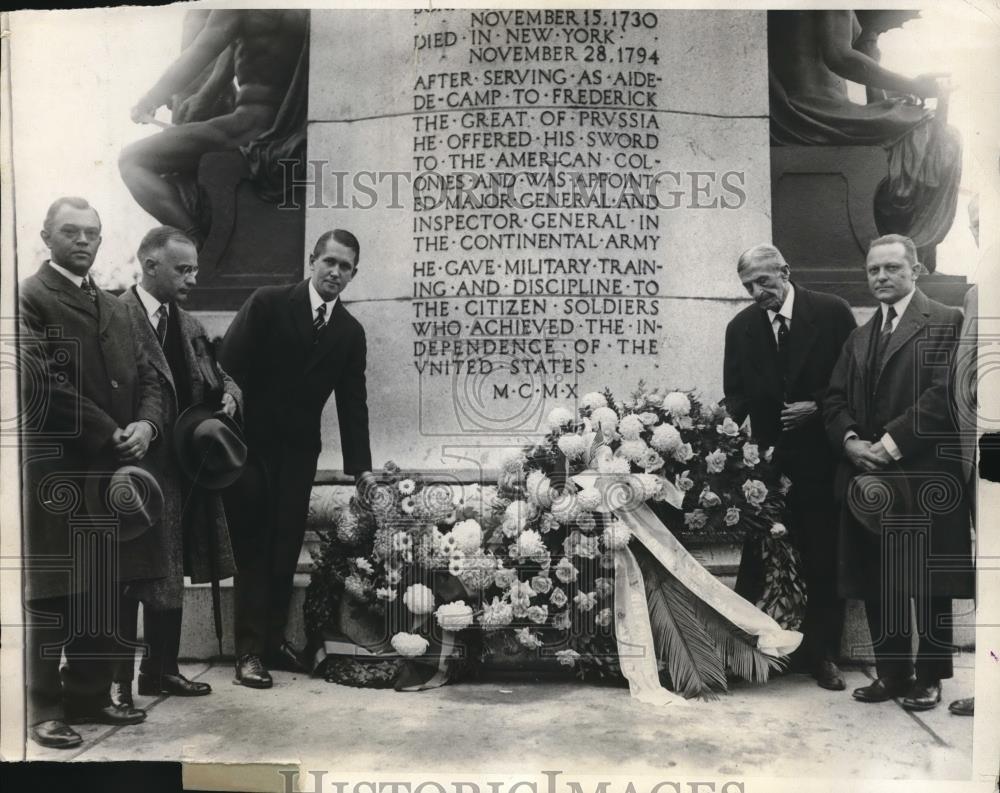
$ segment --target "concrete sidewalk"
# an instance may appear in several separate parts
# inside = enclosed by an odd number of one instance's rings
[[[569,683],[500,680],[458,684],[418,693],[354,689],[288,673],[274,672],[275,688],[259,692],[232,684],[232,666],[185,665],[184,674],[213,685],[212,695],[194,699],[136,697],[137,704],[150,712],[146,723],[128,728],[80,727],[86,743],[73,753],[39,749],[32,744],[32,759],[82,760],[165,760],[189,762],[284,763],[349,771],[406,772],[454,770],[484,773],[562,769],[582,773],[616,768],[636,774],[661,774],[668,770],[738,776],[875,777],[889,779],[966,779],[971,775],[973,720],[949,714],[947,702],[972,693],[972,655],[956,656],[956,677],[944,683],[944,701],[937,709],[921,714],[908,713],[895,702],[869,705],[852,701],[850,690],[870,680],[870,670],[846,669],[847,692],[825,692],[806,675],[783,675],[762,688],[742,684],[716,701],[655,708],[632,702],[626,688]]]

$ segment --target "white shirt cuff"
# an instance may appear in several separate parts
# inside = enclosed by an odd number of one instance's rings
[[[843,444],[846,444],[849,440],[854,439],[859,437],[858,433],[853,430],[849,430],[845,435],[843,440]]]
[[[889,434],[885,433],[880,439],[882,445],[893,460],[898,461],[902,459],[902,454],[897,446]]]

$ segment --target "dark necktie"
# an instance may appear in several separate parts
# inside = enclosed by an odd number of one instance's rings
[[[314,334],[313,343],[317,342],[326,323],[326,303],[321,303],[316,310],[316,315],[313,322],[313,326]]]
[[[165,340],[167,331],[168,319],[168,309],[166,304],[161,304],[156,313],[158,317],[155,332],[162,348],[165,344]]]
[[[97,303],[97,290],[89,276],[84,276],[81,284],[81,288],[91,302],[96,305]]]
[[[776,314],[775,319],[778,324],[776,338],[777,336],[777,346],[778,358],[782,379],[786,380],[788,373],[789,343],[789,329],[784,316],[780,314]]]
[[[887,311],[884,323],[879,337],[876,355],[876,374],[881,370],[884,360],[887,347],[893,331],[892,324],[897,315],[894,307],[890,306]]]

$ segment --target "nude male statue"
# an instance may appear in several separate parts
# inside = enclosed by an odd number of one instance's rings
[[[157,109],[170,101],[172,96],[182,92],[214,62],[220,71],[226,67],[226,51],[231,49],[232,65],[238,87],[233,112],[202,120],[178,124],[127,146],[120,155],[119,166],[123,180],[137,202],[160,223],[182,229],[201,244],[205,234],[187,208],[176,185],[166,175],[195,178],[200,157],[207,152],[235,150],[251,142],[269,130],[286,95],[306,39],[309,11],[298,9],[270,10],[212,10],[197,36],[130,111],[135,123],[149,123]]]

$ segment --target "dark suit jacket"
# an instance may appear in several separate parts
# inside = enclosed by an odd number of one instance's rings
[[[871,371],[870,352],[881,327],[881,310],[850,336],[834,370],[824,402],[824,417],[830,443],[841,451],[835,483],[836,491],[843,501],[851,478],[857,472],[842,453],[844,438],[852,429],[863,439],[875,442],[887,431],[903,455],[901,461],[889,467],[885,475],[899,477],[912,494],[909,512],[929,525],[927,569],[933,570],[927,581],[932,596],[972,597],[973,587],[969,518],[960,461],[941,452],[957,447],[958,435],[950,400],[950,379],[962,322],[961,311],[929,299],[918,288],[892,334],[879,372]],[[884,577],[879,543],[854,520],[847,506],[841,509],[838,558],[842,593],[848,597],[879,598]],[[924,591],[921,580],[901,582],[909,589]],[[886,509],[899,515],[904,505],[893,503]]]
[[[363,328],[338,299],[319,343],[313,344],[312,316],[307,280],[291,286],[267,287],[255,291],[235,316],[222,344],[220,362],[243,390],[245,430],[249,448],[266,457],[272,450],[293,448],[315,460],[321,449],[321,414],[332,391],[336,398],[344,472],[354,475],[371,469],[371,460],[365,372],[366,364],[366,342]]]
[[[161,404],[156,375],[131,328],[126,308],[116,299],[99,289],[96,307],[81,290],[45,262],[37,273],[22,281],[19,288],[22,421],[24,541],[28,598],[49,597],[83,589],[90,584],[65,572],[34,569],[35,562],[80,561],[71,546],[70,521],[88,515],[81,496],[87,478],[118,467],[110,440],[115,430],[137,420],[148,420],[156,426],[162,443]],[[132,580],[163,576],[162,535],[150,530],[136,538],[119,544],[119,580]]]
[[[763,447],[774,446],[776,461],[799,488],[820,490],[817,496],[828,494],[835,456],[826,443],[821,411],[798,429],[781,432],[780,416],[783,401],[813,400],[821,407],[830,376],[845,341],[857,325],[849,305],[839,297],[809,290],[795,284],[795,296],[789,336],[789,369],[787,384],[783,385],[775,338],[767,313],[756,305],[746,307],[730,321],[726,331],[724,361],[724,390],[727,409],[739,424],[749,415],[753,435]]]
[[[201,495],[203,508],[198,516],[189,517],[186,525],[187,537],[180,532],[188,485],[176,461],[172,433],[178,414],[178,400],[174,378],[165,354],[148,319],[145,308],[133,287],[125,291],[119,299],[127,307],[133,332],[140,341],[156,373],[163,411],[162,420],[166,441],[151,450],[150,461],[162,475],[161,482],[165,495],[164,524],[168,531],[167,558],[169,569],[167,579],[134,591],[137,597],[157,608],[181,608],[182,602],[169,602],[183,596],[182,577],[187,574],[195,584],[211,581],[209,558],[210,551],[208,532],[214,533],[212,547],[216,556],[216,573],[219,580],[230,577],[235,571],[228,526],[220,494],[206,491]],[[170,320],[178,323],[191,390],[192,404],[202,403],[214,391],[230,393],[239,407],[242,403],[241,390],[223,370],[220,381],[211,362],[211,346],[204,328],[194,316],[174,304]]]

